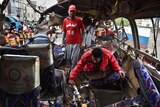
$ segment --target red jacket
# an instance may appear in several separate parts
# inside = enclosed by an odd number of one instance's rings
[[[88,72],[92,72],[96,69],[96,65],[93,63],[92,58],[92,53],[91,55],[92,50],[90,50],[85,53],[83,55],[80,60],[79,60],[77,64],[72,71],[70,75],[70,79],[74,80],[78,74],[82,71]],[[109,51],[104,48],[102,48],[103,56],[102,55],[102,60],[100,64],[99,72],[105,71],[108,72],[108,70],[109,64],[110,66],[114,71],[119,72],[121,70],[120,66],[119,66],[117,61],[113,54]]]

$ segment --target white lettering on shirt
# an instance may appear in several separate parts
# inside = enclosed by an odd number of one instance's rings
[[[65,26],[68,27],[76,27],[77,25],[77,23],[74,24],[70,23],[69,23]]]

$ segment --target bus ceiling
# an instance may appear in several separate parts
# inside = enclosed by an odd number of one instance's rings
[[[57,0],[59,1],[58,4],[55,5],[47,9],[43,14],[49,14],[47,13],[55,12],[55,13],[65,17],[67,16],[67,9],[70,4],[75,4],[77,7],[77,15],[82,16],[87,15],[93,18],[95,18],[99,20],[105,20],[110,18],[113,19],[121,16],[131,18],[129,19],[142,18],[148,18],[153,17],[160,16],[160,1],[158,0]]]

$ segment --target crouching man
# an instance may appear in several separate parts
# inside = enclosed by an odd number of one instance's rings
[[[122,71],[120,66],[119,66],[117,61],[113,54],[111,52],[104,48],[95,48],[90,50],[89,50],[83,54],[80,60],[79,60],[77,64],[72,71],[69,77],[69,81],[68,81],[70,85],[75,85],[79,86],[85,79],[91,80],[95,80],[99,79],[106,78],[105,80],[111,76],[115,74],[118,74],[117,79],[121,78],[125,78],[125,73]]]

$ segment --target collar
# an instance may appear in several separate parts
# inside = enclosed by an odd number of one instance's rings
[[[76,19],[76,15],[74,18],[75,19],[73,19],[69,16],[68,15],[67,19],[72,20],[74,20]]]

